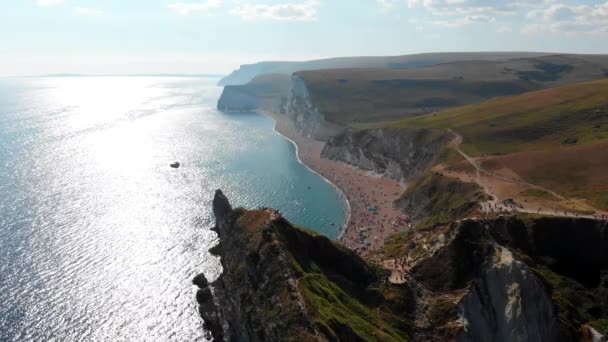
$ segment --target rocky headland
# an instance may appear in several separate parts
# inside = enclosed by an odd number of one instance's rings
[[[337,242],[293,225],[273,209],[252,210],[234,209],[219,190],[213,204],[220,244],[212,252],[221,257],[224,273],[210,285],[202,274],[196,278],[201,314],[216,340],[261,341],[295,340],[302,341],[605,341],[608,328],[608,226],[606,218],[605,164],[597,155],[604,144],[605,81],[577,83],[604,77],[603,65],[608,65],[606,56],[556,55],[482,62],[466,61],[400,69],[393,67],[304,71],[294,64],[264,65],[278,74],[256,76],[247,84],[227,86],[217,108],[224,111],[259,111],[275,119],[275,129],[295,143],[301,161],[341,189],[350,203],[350,219]],[[232,76],[246,77],[256,66],[244,73],[238,71]],[[529,92],[565,84],[569,86]],[[588,165],[584,170],[573,165]]]
[[[432,341],[602,341],[600,330],[605,329],[608,316],[608,252],[604,247],[608,241],[608,226],[602,222],[586,219],[552,218],[528,215],[492,220],[468,220],[437,225],[396,235],[379,251],[383,264],[363,259],[351,251],[313,232],[293,225],[273,209],[246,210],[241,208],[233,209],[225,195],[219,190],[212,201],[220,243],[211,250],[222,259],[223,273],[215,282],[209,284],[202,274],[193,280],[200,288],[197,298],[206,327],[217,341],[397,341],[401,340]]]

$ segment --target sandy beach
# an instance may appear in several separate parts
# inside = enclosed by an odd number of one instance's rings
[[[340,243],[362,255],[365,255],[381,246],[386,238],[391,234],[407,228],[407,219],[401,211],[393,207],[393,202],[405,191],[405,186],[400,182],[362,170],[341,162],[321,158],[321,152],[325,143],[313,139],[304,137],[298,133],[292,125],[284,116],[268,112],[262,112],[275,120],[275,130],[291,140],[296,144],[300,160],[310,168],[337,186],[344,194],[349,202],[350,210],[349,219],[339,239]]]

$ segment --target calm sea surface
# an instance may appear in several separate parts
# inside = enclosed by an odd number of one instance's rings
[[[194,78],[110,77],[44,78],[0,79],[0,341],[27,340],[192,341],[206,339],[198,316],[191,279],[202,271],[213,280],[221,271],[220,262],[206,251],[216,242],[210,203],[215,189],[221,188],[236,206],[254,207],[267,206],[278,208],[292,221],[334,237],[345,219],[345,203],[331,186],[297,162],[293,145],[274,132],[272,120],[257,114],[222,114],[213,109],[221,90],[214,86],[216,79]],[[183,163],[179,170],[168,166],[173,160]]]

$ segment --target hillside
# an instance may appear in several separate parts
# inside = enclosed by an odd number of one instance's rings
[[[527,93],[517,96],[498,98],[479,105],[466,106],[391,123],[390,126],[403,127],[431,127],[452,128],[463,136],[462,149],[473,156],[553,149],[596,142],[608,138],[608,79]]]
[[[335,69],[296,72],[292,77],[282,74],[271,74],[258,76],[246,85],[226,86],[218,105],[219,110],[263,110],[286,114],[304,135],[312,136],[325,141],[332,135],[325,132],[340,132],[349,126],[407,118],[451,108],[480,103],[494,98],[520,94],[537,90],[605,78],[608,72],[608,55],[553,55],[531,58],[490,61],[462,61],[415,68]]]
[[[464,61],[407,69],[344,69],[305,71],[296,73],[307,85],[312,101],[328,121],[346,125],[354,123],[381,121],[420,115],[442,109],[480,103],[492,98],[519,94],[540,89],[585,81],[601,79],[608,75],[608,56],[578,55],[555,55],[535,58],[516,59],[507,61]]]
[[[550,208],[557,210],[586,210],[584,204],[575,201],[582,198],[596,208],[608,210],[608,155],[605,151],[608,143],[608,79],[537,91],[516,96],[493,99],[482,104],[462,107],[390,123],[389,127],[443,128],[452,130],[462,137],[461,151],[467,154],[484,173],[476,179],[498,193],[500,199],[513,197],[522,202],[538,203],[537,207]],[[562,200],[546,192],[553,191],[566,198]],[[468,173],[448,170],[450,174],[455,175]],[[538,188],[525,188],[526,183],[534,184]],[[460,159],[455,165],[468,163]],[[472,174],[474,169],[467,171]]]
[[[513,58],[534,57],[545,55],[547,53],[519,52],[496,52],[462,53],[454,52],[456,53],[429,53],[399,56],[355,57],[345,57],[296,62],[282,61],[275,61],[262,62],[246,65],[242,65],[239,69],[234,71],[229,75],[220,80],[218,85],[222,86],[246,84],[257,76],[265,74],[279,74],[290,75],[295,72],[306,70],[317,70],[341,68],[385,68],[394,69],[411,68],[465,60],[504,60]]]
[[[376,255],[377,263],[363,259],[351,251],[312,231],[294,226],[273,209],[248,210],[240,208],[234,209],[221,191],[217,191],[213,203],[220,244],[211,250],[222,259],[223,274],[211,284],[202,273],[193,280],[199,288],[196,296],[205,325],[216,341],[443,341],[448,340],[471,341],[507,340],[514,337],[523,341],[579,341],[584,335],[606,333],[608,313],[607,290],[608,249],[603,248],[608,242],[601,222],[584,219],[550,218],[526,215],[488,221],[467,220],[445,223],[394,235],[387,246]]]

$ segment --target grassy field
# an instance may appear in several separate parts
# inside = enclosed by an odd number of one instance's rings
[[[528,182],[553,190],[567,197],[584,199],[596,208],[608,210],[608,128],[608,79],[536,91],[516,96],[493,99],[479,105],[467,106],[384,124],[393,127],[428,127],[452,129],[463,137],[461,149],[473,157],[483,157],[483,164],[511,170]],[[543,193],[523,194],[549,200]]]
[[[305,80],[315,104],[328,120],[340,124],[366,123],[391,120],[416,116],[448,108],[480,103],[493,98],[520,94],[541,89],[592,80],[596,80],[606,77],[608,66],[608,56],[599,56],[593,60],[578,56],[557,55],[534,58],[528,58],[505,61],[466,61],[440,64],[431,66],[403,69],[341,69],[304,71],[296,73]]]
[[[598,142],[608,138],[608,79],[542,90],[515,96],[494,99],[479,105],[466,106],[390,123],[387,125],[398,127],[432,127],[451,128],[463,136],[462,149],[471,156],[490,155],[498,155],[517,152],[526,152],[538,150],[552,150]]]

